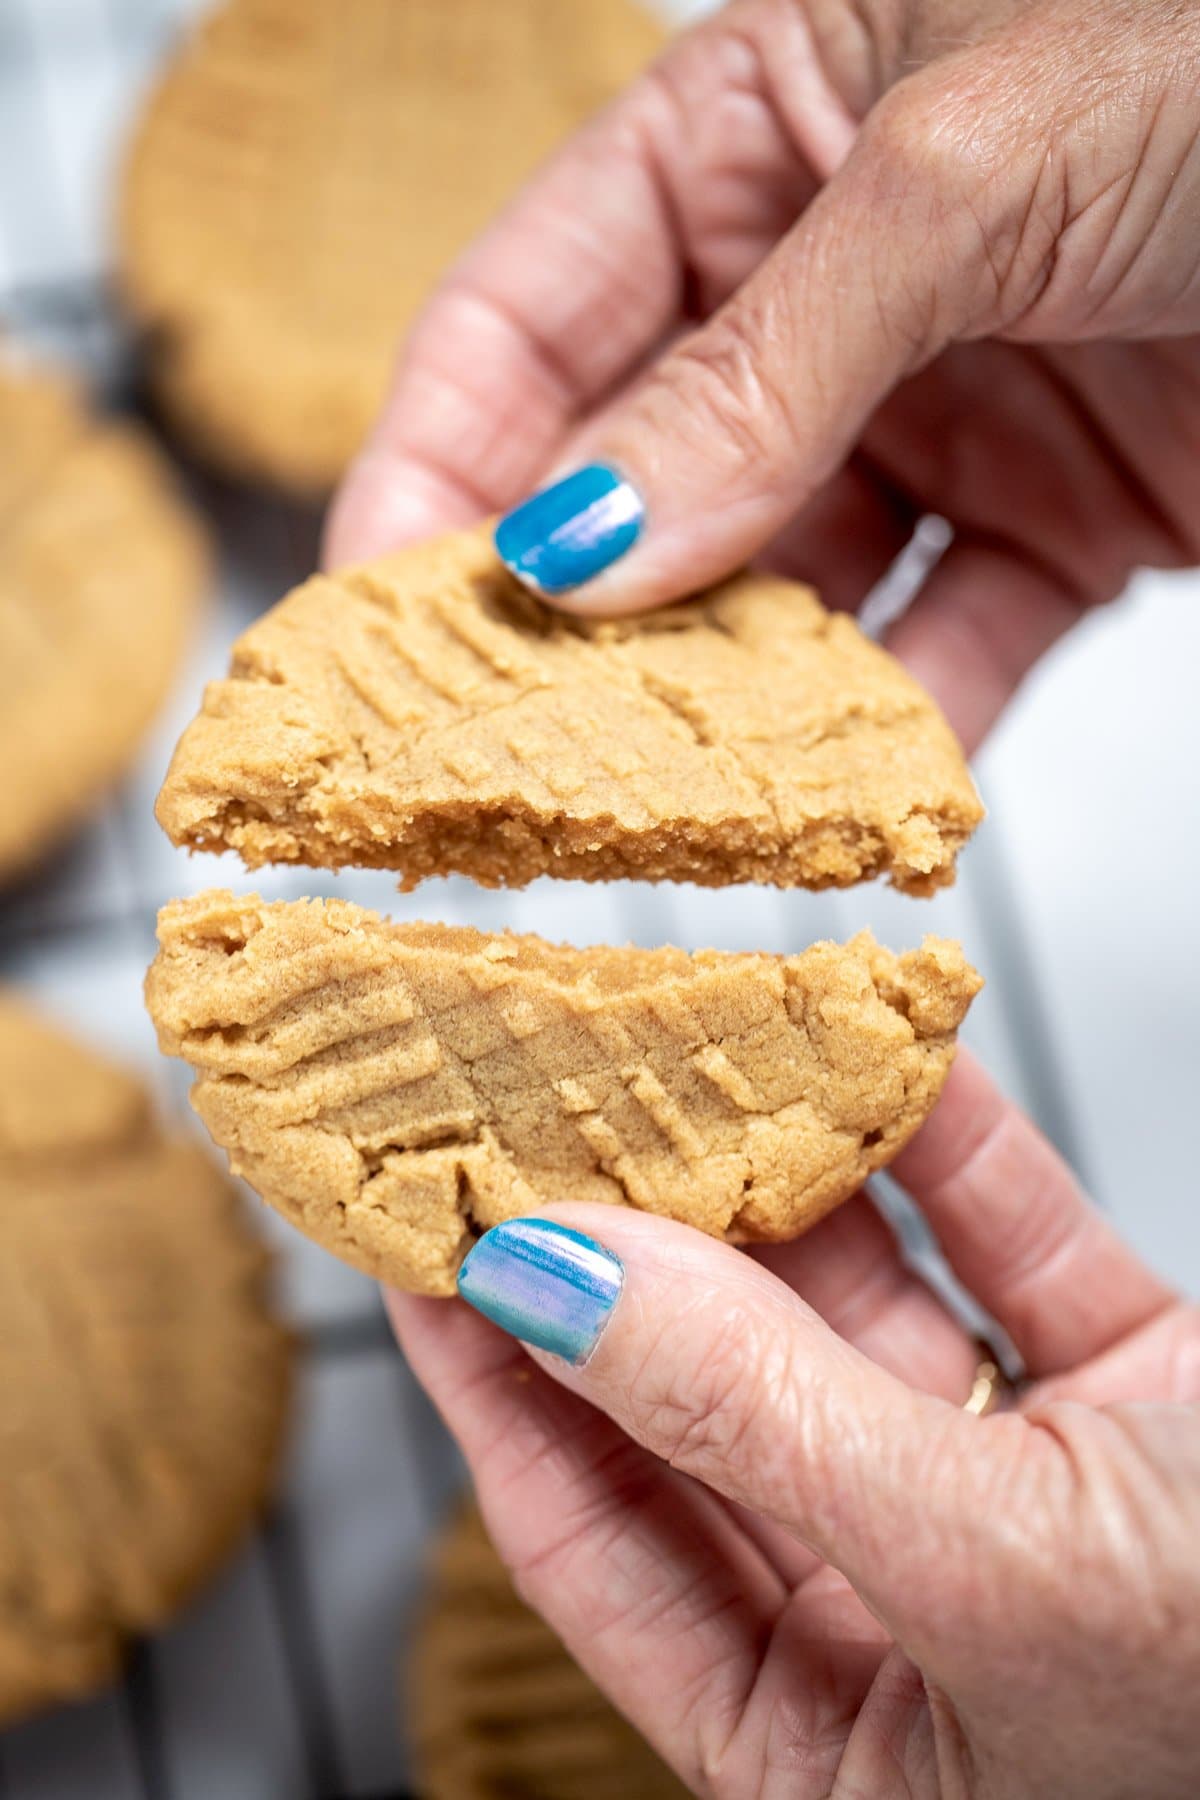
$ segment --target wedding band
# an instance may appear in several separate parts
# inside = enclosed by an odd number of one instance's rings
[[[1013,1386],[991,1354],[986,1354],[977,1365],[968,1396],[963,1405],[963,1410],[979,1418],[989,1416],[1011,1400],[1014,1391]]]

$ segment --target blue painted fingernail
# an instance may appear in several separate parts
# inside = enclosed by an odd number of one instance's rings
[[[556,596],[582,585],[603,571],[630,549],[642,531],[646,509],[633,486],[604,464],[589,464],[538,493],[507,514],[496,527],[494,543],[502,561],[521,582],[541,595]]]
[[[622,1289],[623,1269],[620,1260],[593,1239],[562,1225],[538,1218],[519,1218],[496,1225],[474,1246],[458,1272],[458,1292],[490,1321],[524,1342],[553,1353],[578,1366],[592,1353]]]

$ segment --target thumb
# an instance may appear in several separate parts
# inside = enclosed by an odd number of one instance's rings
[[[474,1246],[459,1274],[459,1292],[474,1308],[528,1345],[547,1372],[602,1410],[644,1447],[720,1493],[783,1526],[846,1575],[875,1612],[897,1633],[929,1608],[929,1582],[950,1575],[956,1541],[972,1528],[954,1471],[961,1458],[979,1452],[984,1434],[978,1422],[946,1403],[910,1389],[841,1340],[784,1284],[747,1256],[674,1222],[628,1210],[576,1204],[554,1208],[554,1216],[511,1220],[493,1228]]]
[[[965,80],[956,62],[953,87],[940,67],[922,71],[891,91],[868,117],[848,158],[767,260],[708,324],[680,342],[574,443],[572,469],[501,519],[495,542],[506,564],[527,586],[573,611],[617,614],[657,605],[720,579],[759,552],[841,465],[869,416],[889,391],[957,336],[984,327],[980,314],[997,299],[996,265],[1006,257],[1005,211],[1016,233],[1028,212],[1021,156],[998,178],[978,149],[978,119],[959,103]]]

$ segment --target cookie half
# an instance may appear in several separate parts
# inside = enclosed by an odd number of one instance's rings
[[[301,495],[321,495],[335,483],[381,407],[396,345],[437,278],[547,152],[611,96],[654,54],[662,33],[635,0],[273,0],[229,0],[186,42],[150,101],[128,156],[120,224],[121,286],[146,332],[154,384],[179,434],[215,467]]]
[[[267,1306],[265,1253],[240,1216],[238,1195],[198,1145],[169,1138],[154,1124],[141,1084],[57,1031],[8,994],[0,993],[0,1701],[0,1724],[94,1690],[116,1674],[129,1638],[162,1625],[223,1562],[267,1500],[277,1471],[289,1392],[290,1340]]]
[[[0,811],[0,882],[21,873],[76,825],[104,790],[125,771],[175,672],[209,570],[205,533],[177,491],[168,467],[145,431],[131,423],[97,418],[70,382],[0,352],[0,762],[5,772],[4,804]]]
[[[981,981],[955,944],[928,937],[920,950],[896,957],[864,933],[845,946],[822,942],[795,956],[552,946],[538,938],[423,924],[395,924],[344,901],[265,902],[217,891],[166,906],[159,918],[160,951],[147,977],[147,1002],[163,1049],[194,1067],[193,1104],[236,1170],[293,1223],[345,1260],[396,1287],[449,1295],[459,1264],[482,1229],[564,1198],[623,1204],[677,1218],[730,1241],[789,1239],[816,1222],[896,1154],[932,1109],[953,1058],[955,1034]]]
[[[826,887],[887,875],[897,887],[922,894],[953,880],[956,856],[983,814],[958,742],[932,700],[893,657],[867,639],[848,615],[827,613],[809,589],[769,576],[743,574],[690,601],[638,619],[587,623],[546,610],[502,566],[484,530],[453,535],[334,577],[313,577],[255,623],[235,646],[229,677],[209,685],[200,714],[181,739],[157,805],[157,817],[175,843],[202,849],[234,848],[251,868],[267,862],[395,868],[409,887],[428,875],[461,872],[487,885],[522,885],[538,875]]]
[[[432,1580],[423,1617],[419,1622],[407,1682],[408,1715],[420,1790],[425,1800],[625,1800],[686,1800],[687,1790],[581,1670],[549,1627],[519,1600],[473,1506],[452,1522],[435,1548]]]

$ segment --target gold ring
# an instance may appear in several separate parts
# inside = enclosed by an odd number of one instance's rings
[[[968,1396],[963,1404],[963,1410],[979,1418],[986,1417],[1012,1403],[1016,1391],[1015,1384],[1011,1382],[991,1351],[981,1346],[985,1353],[977,1364]]]

